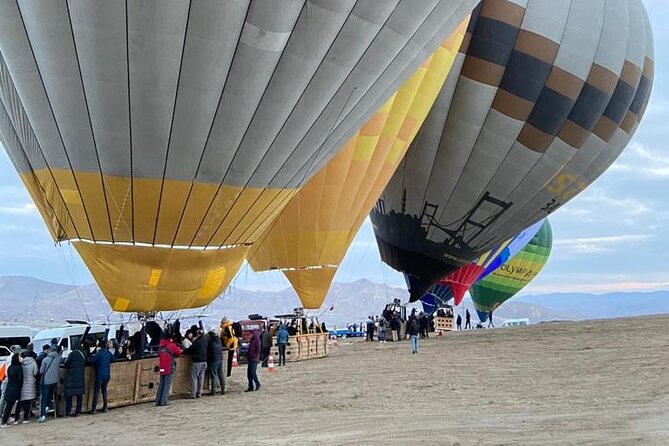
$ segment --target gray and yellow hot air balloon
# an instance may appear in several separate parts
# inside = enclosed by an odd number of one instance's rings
[[[145,1],[29,0],[1,0],[0,5],[0,138],[56,241],[72,241],[115,311],[154,311],[207,305],[230,282],[249,248],[301,186],[330,159],[399,88],[471,11],[476,0],[307,0]]]
[[[474,13],[458,61],[425,122],[371,215],[383,261],[409,276],[412,301],[418,299],[434,281],[490,249],[494,245],[547,216],[583,190],[613,162],[629,142],[647,106],[653,78],[653,43],[648,18],[641,0],[513,0],[484,0]]]

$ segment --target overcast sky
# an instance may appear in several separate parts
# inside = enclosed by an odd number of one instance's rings
[[[644,290],[669,289],[669,150],[666,143],[669,138],[669,87],[667,83],[669,43],[669,0],[645,0],[654,30],[656,67],[654,87],[647,113],[631,144],[610,170],[584,192],[551,216],[554,233],[554,249],[549,263],[542,273],[523,293],[545,293],[557,291],[604,292],[622,290]],[[89,283],[92,279],[72,248],[67,246],[55,247],[42,221],[4,151],[0,151],[0,275],[26,275],[66,283]],[[381,263],[370,223],[365,221],[335,280],[352,281],[364,277],[376,282],[399,286],[403,284],[402,276]],[[237,286],[271,288],[289,286],[279,273],[256,274],[245,266],[234,281]]]

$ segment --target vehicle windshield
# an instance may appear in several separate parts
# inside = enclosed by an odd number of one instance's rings
[[[47,339],[36,339],[33,341],[34,349],[37,352],[41,352],[43,348],[44,345],[50,345],[51,338]]]

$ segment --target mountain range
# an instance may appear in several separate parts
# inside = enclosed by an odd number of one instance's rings
[[[67,319],[84,319],[94,322],[110,320],[117,321],[121,319],[121,314],[114,314],[96,285],[75,286],[44,281],[36,278],[20,276],[0,276],[0,324],[25,324],[38,328],[62,323]],[[495,312],[496,323],[508,318],[528,318],[534,323],[557,320],[595,319],[669,313],[669,290],[649,293],[613,293],[600,295],[568,293],[520,296],[506,303]],[[334,283],[321,310],[311,312],[329,325],[335,324],[339,326],[365,320],[367,316],[380,314],[386,304],[394,299],[407,300],[407,290],[374,283],[364,279],[349,283]],[[250,290],[239,288],[229,288],[226,293],[217,299],[207,308],[180,312],[181,317],[201,317],[213,325],[223,315],[236,320],[242,319],[253,313],[268,315],[291,313],[300,303],[294,291],[289,288],[277,291]],[[467,308],[473,311],[472,301],[466,298],[460,311]]]

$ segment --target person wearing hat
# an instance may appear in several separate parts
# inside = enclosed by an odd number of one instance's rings
[[[225,375],[223,371],[223,347],[218,328],[214,328],[209,331],[208,336],[207,362],[210,374],[211,395],[215,395],[217,386],[217,380],[220,385],[221,390],[221,394],[225,394]]]
[[[233,322],[226,317],[222,317],[220,328],[221,333],[220,334],[223,347],[227,349],[227,377],[231,377],[232,366],[234,353],[238,347],[238,341],[235,335],[233,327]]]

